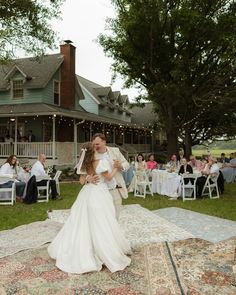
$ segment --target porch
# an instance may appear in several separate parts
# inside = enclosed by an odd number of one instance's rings
[[[77,162],[81,147],[83,143],[69,142],[13,142],[12,143],[6,142],[0,142],[0,166],[4,163],[7,157],[12,154],[16,155],[20,162],[27,160],[30,165],[34,163],[40,154],[45,154],[47,159],[47,165],[73,165]],[[130,144],[118,145],[114,143],[108,143],[108,146],[113,146],[118,147],[126,158],[128,159],[138,153],[147,154],[151,152],[151,144]]]

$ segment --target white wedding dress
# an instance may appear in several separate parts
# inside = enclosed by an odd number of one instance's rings
[[[125,238],[115,216],[115,210],[112,197],[107,187],[101,173],[109,170],[109,163],[105,160],[100,160],[96,169],[96,174],[98,174],[100,180],[98,184],[90,184],[84,185],[71,209],[70,215],[63,227],[48,248],[48,252],[51,257],[56,260],[56,266],[65,272],[78,274],[95,271],[100,271],[103,264],[112,272],[122,270],[130,264],[131,260],[126,254],[131,254],[131,249],[129,243]]]

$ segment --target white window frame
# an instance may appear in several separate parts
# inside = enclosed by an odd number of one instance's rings
[[[22,79],[13,79],[11,82],[11,83],[12,99],[14,100],[23,99],[24,97],[24,79],[20,78]],[[16,90],[22,90],[22,96],[20,96],[14,97],[14,91]],[[16,83],[20,81],[22,81],[22,88],[18,87],[20,88],[14,88],[14,84],[16,81]]]
[[[60,105],[60,81],[58,80],[53,80],[53,103],[56,105]],[[55,103],[55,99],[54,95],[57,94],[58,94],[58,103]],[[58,92],[55,91],[55,83],[58,83]]]

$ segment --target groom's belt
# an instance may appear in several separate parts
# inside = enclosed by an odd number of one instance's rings
[[[122,189],[121,188],[123,187],[116,185],[116,187],[114,188],[108,190]]]

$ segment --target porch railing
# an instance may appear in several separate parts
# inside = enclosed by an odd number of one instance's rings
[[[17,142],[16,145],[16,150],[15,147],[15,143],[0,143],[0,157],[7,157],[12,154],[16,153],[16,156],[20,158],[24,157],[31,158],[36,158],[41,154],[45,154],[47,158],[52,158],[53,154],[53,143],[51,142]]]

